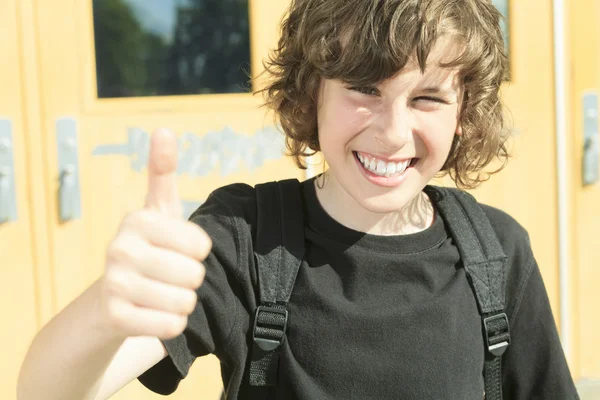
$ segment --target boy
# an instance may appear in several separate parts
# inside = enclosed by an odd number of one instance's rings
[[[253,314],[259,299],[257,268],[257,196],[255,188],[240,184],[217,189],[187,223],[178,219],[181,213],[175,182],[176,146],[172,135],[159,131],[153,137],[147,207],[126,217],[108,250],[105,275],[40,331],[32,345],[20,373],[19,399],[105,399],[136,377],[153,391],[166,394],[173,392],[195,358],[212,352],[220,358],[226,398],[333,399],[483,399],[485,353],[479,312],[456,245],[438,211],[436,189],[425,185],[436,175],[448,173],[460,187],[471,188],[483,181],[480,172],[495,159],[506,162],[506,130],[498,93],[507,69],[497,10],[486,0],[293,0],[278,48],[266,66],[273,79],[266,89],[267,104],[275,110],[286,136],[288,149],[300,166],[309,148],[322,152],[329,168],[324,174],[301,184],[305,251],[289,304],[287,338],[282,344],[275,388],[250,385],[249,358],[251,354]],[[502,359],[502,385],[506,399],[577,399],[577,395],[559,341],[544,286],[524,229],[502,211],[483,206],[507,257],[504,274],[511,342]],[[124,357],[135,350],[139,357]]]

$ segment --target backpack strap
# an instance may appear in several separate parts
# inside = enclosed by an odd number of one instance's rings
[[[250,364],[249,380],[250,386],[277,386],[277,375],[281,346],[285,339],[289,312],[287,306],[304,253],[304,227],[303,208],[300,190],[300,183],[295,179],[256,185],[258,221],[255,254],[258,272],[260,304],[255,311],[253,333],[252,352]]]
[[[487,400],[502,400],[501,357],[510,342],[508,318],[504,311],[505,305],[505,266],[507,258],[488,219],[483,210],[472,195],[456,189],[436,187],[443,194],[436,204],[443,218],[446,222],[459,250],[460,256],[475,295],[482,320],[485,347],[487,351],[484,366],[485,391]]]

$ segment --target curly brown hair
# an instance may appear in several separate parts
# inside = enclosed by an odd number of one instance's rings
[[[415,56],[423,73],[429,54],[438,39],[444,35],[449,35],[459,41],[463,50],[457,58],[440,66],[459,69],[465,95],[461,108],[460,123],[464,134],[455,137],[448,157],[439,175],[449,174],[459,188],[474,188],[505,166],[509,156],[506,144],[509,133],[499,93],[502,82],[508,77],[508,63],[500,25],[501,15],[489,0],[293,0],[281,26],[282,30],[278,45],[264,65],[270,78],[266,87],[260,91],[265,93],[265,104],[274,111],[286,136],[286,147],[298,166],[305,169],[304,157],[309,156],[320,150],[317,128],[317,92],[322,78],[340,80],[352,85],[367,86],[374,85],[394,76]],[[500,167],[492,172],[483,169],[496,159],[501,161]]]

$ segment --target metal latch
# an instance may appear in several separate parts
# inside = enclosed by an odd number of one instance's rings
[[[583,98],[584,128],[582,170],[582,175],[583,185],[589,185],[597,183],[600,179],[599,156],[599,150],[600,144],[598,124],[598,96],[594,93],[586,93]]]
[[[58,169],[59,185],[58,194],[60,221],[64,222],[81,218],[81,194],[79,176],[78,149],[77,138],[77,126],[75,120],[68,118],[57,120],[56,127],[57,137]]]
[[[10,120],[0,119],[0,224],[17,220],[17,211],[14,166],[12,132],[12,124]]]

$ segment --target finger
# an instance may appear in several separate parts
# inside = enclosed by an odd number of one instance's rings
[[[146,208],[153,209],[175,218],[182,218],[182,207],[178,195],[176,175],[178,156],[178,149],[177,140],[174,134],[165,129],[160,129],[155,131],[151,138],[150,151],[148,167],[148,190],[146,198]]]
[[[176,252],[166,249],[152,246],[148,246],[148,250],[144,252],[144,254],[138,266],[140,273],[145,277],[168,284],[180,287],[194,290],[200,287],[204,279],[205,273],[205,267],[195,259],[188,257]]]
[[[206,246],[190,246],[190,250],[184,249],[181,242],[174,242],[179,248],[179,252],[151,244],[137,234],[123,233],[118,240],[114,241],[109,248],[106,255],[107,266],[111,267],[118,266],[127,266],[128,271],[132,269],[139,274],[155,280],[189,289],[197,289],[203,282],[205,275],[205,267],[200,261],[204,259],[208,252],[201,249]]]
[[[123,299],[113,298],[112,300],[111,307],[118,310],[115,314],[117,314],[119,328],[127,332],[129,336],[155,336],[161,339],[171,339],[181,334],[187,325],[187,316],[176,314],[154,309],[149,309],[137,306]]]
[[[212,246],[212,241],[206,232],[196,224],[182,219],[174,219],[162,214],[153,211],[143,210],[127,216],[122,226],[124,234],[122,238],[131,239],[138,237],[153,245],[177,252],[194,259],[201,261],[205,259],[209,253]],[[143,244],[137,241],[134,243],[130,243],[129,247],[133,249],[133,244],[140,245]],[[140,255],[144,249],[135,252]]]
[[[197,295],[195,291],[153,280],[147,278],[139,275],[132,275],[128,284],[127,290],[121,294],[135,305],[139,307],[157,310],[175,314],[186,315],[191,314],[195,307],[197,302]]]

